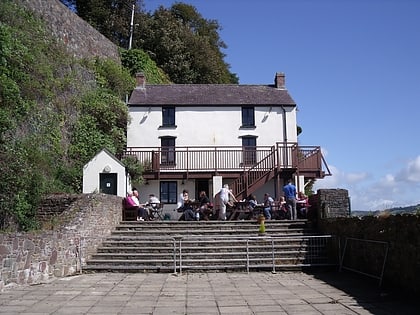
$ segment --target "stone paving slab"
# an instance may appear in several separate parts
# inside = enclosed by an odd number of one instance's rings
[[[230,315],[301,314],[347,315],[362,314],[389,315],[401,314],[408,315],[420,313],[420,305],[416,302],[391,294],[380,289],[376,283],[350,273],[327,272],[312,274],[300,272],[255,272],[253,273],[211,273],[161,274],[151,273],[108,273],[86,274],[58,279],[46,284],[8,288],[0,293],[0,313],[9,315],[22,314],[29,315],[92,314],[151,314],[155,315],[182,314]]]

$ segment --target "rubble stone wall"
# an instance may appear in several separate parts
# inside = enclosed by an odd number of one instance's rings
[[[412,215],[384,215],[375,217],[371,216],[344,218],[330,218],[318,220],[318,229],[323,234],[329,234],[337,236],[340,243],[340,255],[344,257],[343,266],[362,272],[374,277],[383,275],[382,285],[401,289],[418,296],[420,292],[420,216]]]
[[[77,58],[86,58],[91,59],[92,57],[109,58],[120,63],[120,59],[118,47],[68,8],[58,0],[14,0],[19,4],[32,11],[44,20],[47,26],[51,31],[52,35],[62,42],[70,53]]]
[[[42,283],[47,282],[56,277],[62,277],[76,274],[80,272],[87,259],[95,252],[97,248],[121,220],[122,208],[122,198],[117,196],[101,194],[92,194],[76,195],[61,194],[49,196],[45,199],[39,210],[39,217],[42,222],[43,230],[27,233],[0,233],[0,292],[5,286],[16,284],[21,285]]]

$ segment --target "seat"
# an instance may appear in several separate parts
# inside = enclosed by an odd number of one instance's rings
[[[150,214],[150,219],[153,220],[163,220],[163,214],[162,216],[164,203],[157,203],[155,204],[149,204]]]

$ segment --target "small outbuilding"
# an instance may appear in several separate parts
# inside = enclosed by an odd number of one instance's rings
[[[111,153],[107,149],[103,149],[93,157],[83,168],[83,193],[103,193],[125,197],[126,193],[129,189],[129,176],[126,172],[125,166]]]

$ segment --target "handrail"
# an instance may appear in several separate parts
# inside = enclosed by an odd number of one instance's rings
[[[272,272],[276,272],[275,265],[276,267],[275,258],[275,249],[274,242],[277,240],[297,240],[326,239],[333,238],[336,236],[328,235],[307,235],[295,234],[297,235],[279,236],[273,236],[269,235],[259,236],[244,236],[214,235],[210,236],[196,235],[191,235],[185,236],[181,235],[171,236],[144,236],[142,239],[146,241],[151,240],[160,240],[171,241],[173,245],[173,271],[176,275],[178,269],[180,274],[182,274],[183,268],[183,242],[194,240],[239,240],[246,241],[246,254],[247,256],[245,268],[249,273],[250,263],[250,242],[263,240],[271,242]],[[127,238],[128,239],[132,238],[128,236],[120,236],[121,239]],[[81,248],[79,248],[80,258],[82,253]],[[178,262],[178,268],[176,267]]]
[[[191,172],[209,172],[232,171],[242,172],[250,170],[274,151],[272,166],[279,170],[284,169],[297,169],[301,171],[316,171],[324,175],[323,168],[327,169],[327,175],[332,175],[323,157],[319,146],[300,146],[296,143],[277,142],[274,146],[258,146],[254,148],[239,146],[185,146],[165,148],[166,147],[127,147],[122,157],[133,156],[142,164],[145,172],[167,172],[182,171],[188,174]]]
[[[239,177],[231,183],[231,187],[236,198],[240,197],[238,196],[247,197],[249,188],[275,169],[275,150],[272,146],[271,152],[264,157],[258,162],[248,169]]]

